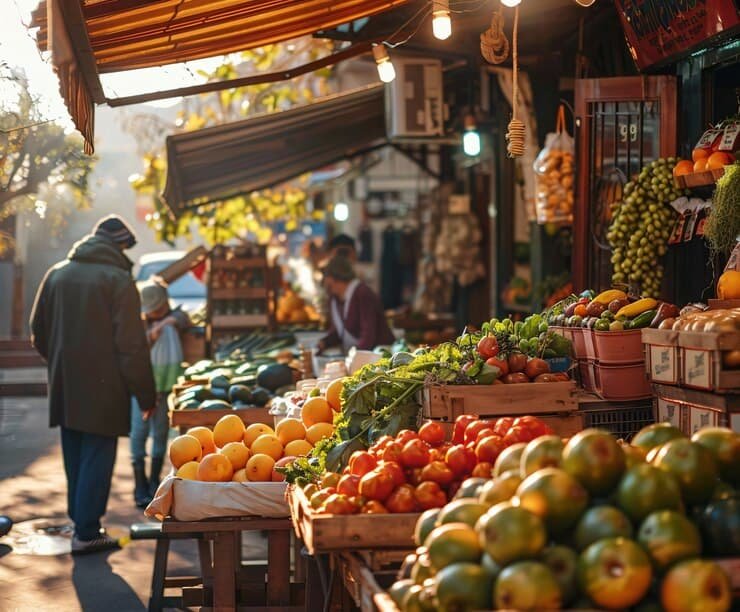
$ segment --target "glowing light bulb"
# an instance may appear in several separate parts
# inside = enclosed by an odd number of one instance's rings
[[[518,6],[521,2],[521,0],[501,0],[501,1],[503,5],[509,7],[513,7],[511,8]]]
[[[433,35],[440,40],[445,40],[450,37],[452,32],[451,25],[451,20],[448,0],[433,0],[433,13],[432,25]]]
[[[396,75],[394,67],[386,50],[383,45],[377,45],[373,47],[373,54],[375,59],[380,80],[385,83],[390,83],[395,79]]]
[[[333,212],[334,217],[336,221],[341,222],[347,221],[349,217],[349,206],[345,203],[340,202],[335,204]]]
[[[466,132],[463,136],[463,150],[466,155],[471,156],[476,156],[480,154],[481,148],[480,134],[475,130]]]
[[[594,4],[596,0],[576,0],[577,3],[581,6],[585,7],[589,7]]]

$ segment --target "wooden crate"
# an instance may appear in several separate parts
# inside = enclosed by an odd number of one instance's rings
[[[204,333],[196,333],[195,331],[187,330],[182,336],[182,341],[183,361],[189,364],[193,364],[205,358],[206,356],[206,345]]]
[[[397,565],[389,567],[373,567],[363,555],[355,553],[342,553],[334,556],[336,568],[342,579],[345,588],[353,600],[356,607],[362,612],[374,612],[380,608],[377,603],[378,599],[396,607],[386,590],[395,580],[395,576],[397,572]]]
[[[292,485],[288,489],[288,498],[293,524],[297,534],[302,540],[310,555],[335,552],[348,552],[371,549],[376,550],[384,550],[395,549],[410,552],[415,548],[413,535],[420,513],[334,515],[319,513],[312,509],[302,489]]]
[[[740,432],[740,401],[740,394],[720,394],[680,387],[666,385],[654,384],[653,388],[656,396],[657,412],[657,420],[669,422],[690,436],[700,428],[707,426],[726,426]]]
[[[180,259],[170,264],[156,275],[162,278],[167,284],[171,284],[195,267],[204,261],[207,256],[208,252],[203,246],[198,246],[188,252]]]
[[[732,393],[740,391],[740,370],[734,370],[726,369],[722,362],[722,351],[740,350],[740,332],[700,332],[680,331],[678,337],[678,343],[681,353],[682,375],[682,384],[687,387],[698,389]]]
[[[177,428],[182,432],[192,427],[199,426],[213,427],[221,417],[230,414],[234,414],[240,417],[246,425],[257,423],[263,423],[273,427],[274,425],[274,417],[269,414],[269,407],[261,408],[246,408],[215,410],[182,409],[169,411],[170,427]]]
[[[566,412],[573,412],[577,411],[576,392],[576,385],[574,381],[567,382],[515,384],[509,385],[429,385],[423,389],[422,417],[452,422],[461,414],[497,417],[506,415],[547,414]]]
[[[655,383],[679,385],[682,379],[681,352],[678,346],[678,331],[671,330],[651,329],[642,329],[642,341],[645,346],[645,361],[648,378]]]

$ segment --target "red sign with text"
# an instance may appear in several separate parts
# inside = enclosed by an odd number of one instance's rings
[[[730,30],[740,24],[740,8],[735,0],[615,0],[631,52],[639,68],[642,69],[687,51],[714,36]]]

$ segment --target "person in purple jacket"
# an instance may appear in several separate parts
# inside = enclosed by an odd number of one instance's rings
[[[389,327],[378,295],[366,284],[357,279],[351,261],[342,255],[334,255],[323,268],[323,284],[330,298],[329,309],[330,326],[328,332],[319,343],[319,351],[338,346],[346,353],[350,348],[355,347],[360,350],[372,350],[375,346],[393,344],[394,337]]]

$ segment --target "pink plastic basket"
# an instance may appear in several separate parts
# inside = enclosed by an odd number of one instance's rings
[[[599,363],[589,362],[589,368],[594,372],[596,392],[602,399],[623,401],[643,399],[651,396],[651,388],[645,372],[644,363],[639,363],[631,365],[607,365]]]
[[[627,331],[593,331],[592,335],[598,360],[602,364],[615,365],[644,363],[644,357],[641,330],[629,330]]]
[[[591,331],[583,328],[574,328],[570,328],[573,336],[572,340],[576,358],[580,360],[584,360],[588,358],[586,349],[584,333]]]

